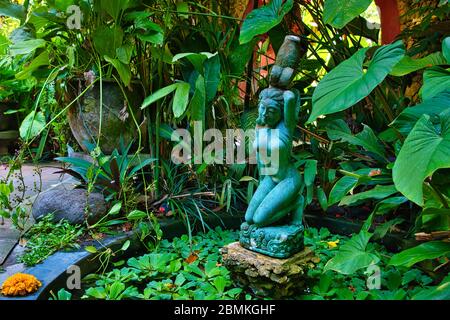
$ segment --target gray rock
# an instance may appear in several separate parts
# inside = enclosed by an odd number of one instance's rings
[[[51,190],[43,193],[38,196],[35,201],[32,208],[32,214],[36,221],[38,221],[47,215],[53,213],[55,222],[64,219],[68,220],[72,224],[82,224],[85,220],[85,208],[89,208],[88,221],[90,223],[94,223],[107,213],[107,206],[103,195],[99,193],[90,193],[89,198],[85,189],[74,189],[72,190]]]

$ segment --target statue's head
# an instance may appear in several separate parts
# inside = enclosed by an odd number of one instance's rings
[[[257,120],[257,125],[267,126],[274,129],[283,118],[283,111],[284,99],[283,95],[284,91],[277,88],[271,87],[264,90],[260,93],[259,105],[258,106],[259,116]]]

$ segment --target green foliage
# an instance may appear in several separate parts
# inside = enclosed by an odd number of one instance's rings
[[[417,294],[412,297],[412,300],[449,300],[450,298],[450,281],[445,282],[443,281],[440,285],[418,292]]]
[[[442,53],[446,60],[449,65],[450,61],[450,37],[447,37],[443,40],[442,45]]]
[[[427,67],[441,65],[446,64],[446,60],[441,52],[437,52],[429,55],[423,58],[418,59],[414,59],[408,56],[404,56],[393,68],[390,74],[396,76],[403,76]]]
[[[256,9],[249,13],[243,23],[240,34],[239,41],[242,44],[246,43],[250,41],[257,35],[263,34],[267,32],[279,24],[282,20],[285,15],[291,10],[293,6],[293,0],[288,0],[283,4],[283,0],[273,0],[267,5]]]
[[[350,175],[346,175],[339,179],[334,185],[330,192],[328,202],[329,206],[341,201],[351,190],[353,190],[364,178],[369,181],[370,177],[367,175],[372,171],[377,169],[368,168],[364,168],[356,171]]]
[[[67,301],[72,300],[72,294],[64,289],[65,288],[63,288],[59,290],[56,295],[52,292],[51,291],[52,297],[48,299],[50,300],[54,300]]]
[[[13,203],[11,198],[14,191],[14,185],[12,181],[8,183],[0,180],[0,216],[3,220],[5,218],[11,219],[12,224],[15,228],[21,232],[25,231],[26,226],[30,216],[29,212],[22,206]]]
[[[324,272],[328,270],[333,270],[343,274],[354,274],[357,270],[368,267],[370,265],[378,263],[379,258],[376,254],[368,252],[366,250],[368,243],[372,235],[369,232],[363,231],[358,234],[353,236],[350,240],[340,247],[338,252],[335,257],[328,261],[324,268]]]
[[[448,110],[448,106],[450,103],[450,91],[446,91],[439,95],[414,106],[404,109],[400,115],[396,118],[392,124],[399,132],[406,136],[410,133],[414,126],[422,115],[427,115],[431,118],[435,118],[439,116]]]
[[[24,6],[13,3],[10,2],[12,1],[6,0],[1,0],[0,3],[0,15],[15,18],[19,20],[25,20],[26,16],[26,9]]]
[[[403,251],[393,256],[388,264],[395,266],[401,266],[410,267],[415,264],[421,261],[429,259],[433,259],[450,255],[450,243],[439,241],[433,241],[424,243],[412,248]]]
[[[383,146],[371,128],[365,125],[363,131],[355,135],[351,134],[346,124],[342,132],[342,128],[327,128],[327,133],[329,137],[333,140],[339,140],[347,142],[353,145],[357,145],[363,147],[367,151],[372,153],[384,160],[386,159],[386,152]]]
[[[335,68],[323,78],[315,90],[313,96],[313,108],[307,123],[313,122],[319,116],[333,113],[347,109],[363,99],[378,85],[382,82],[392,69],[404,56],[404,47],[402,41],[398,41],[392,44],[383,46],[376,50],[366,70],[363,69],[366,54],[369,48],[362,48],[349,59],[343,62]]]
[[[67,221],[63,220],[57,223],[52,222],[54,217],[50,214],[49,214],[31,228],[25,236],[27,240],[26,245],[27,251],[18,259],[29,267],[35,265],[43,261],[58,250],[79,248],[79,246],[76,242],[83,232],[83,228],[80,226],[72,226]]]
[[[450,113],[446,112],[440,119],[440,123],[435,126],[428,115],[423,115],[418,121],[406,139],[393,168],[393,178],[396,188],[412,201],[420,205],[424,205],[422,185],[425,179],[430,176],[438,169],[450,167],[450,137]]]
[[[325,0],[324,5],[323,18],[324,22],[331,25],[336,28],[343,28],[347,24],[366,10],[372,2],[372,0]]]
[[[119,201],[123,201],[124,206],[126,210],[134,210],[133,204],[137,189],[134,185],[134,179],[138,177],[142,170],[156,160],[155,158],[145,158],[139,154],[130,155],[130,150],[132,143],[125,147],[122,139],[120,149],[115,149],[110,156],[106,156],[97,148],[93,145],[89,145],[91,154],[94,158],[93,162],[74,157],[59,157],[54,159],[70,165],[68,169],[62,169],[62,172],[71,175],[83,184],[89,189],[93,187],[108,194],[108,200],[114,199]]]
[[[424,71],[423,77],[424,81],[421,91],[422,97],[425,101],[432,98],[445,91],[450,87],[450,69],[445,69],[438,67],[433,67]]]
[[[142,108],[145,108],[152,104],[158,100],[163,98],[179,88],[179,83],[175,83],[158,90],[151,95],[145,98],[145,99],[142,105]]]
[[[189,75],[187,80],[188,82],[181,81],[167,86],[158,90],[146,98],[143,103],[141,108],[144,109],[160,99],[165,97],[175,91],[172,106],[174,116],[178,119],[185,115],[187,110],[192,120],[204,123],[206,115],[206,106],[215,98],[219,85],[220,79],[221,63],[218,55],[207,52],[199,53],[183,53],[175,55],[172,60],[172,63],[180,63],[190,66],[188,71]],[[194,92],[190,100],[190,92]]]
[[[332,234],[325,228],[318,229],[308,227],[305,231],[305,245],[313,249],[316,255],[320,259],[315,268],[308,271],[308,284],[309,290],[295,299],[308,300],[397,300],[414,299],[421,296],[427,299],[431,298],[433,293],[437,296],[445,296],[445,279],[437,287],[429,286],[436,282],[421,270],[413,267],[409,269],[397,268],[388,264],[391,256],[385,248],[375,243],[367,242],[370,235],[365,230],[349,239],[345,237]],[[377,280],[372,284],[370,277],[379,279],[379,288],[368,286],[376,284]],[[352,259],[356,259],[356,266],[351,266]],[[373,272],[379,268],[379,275]],[[378,263],[370,264],[372,259]],[[349,258],[347,262],[344,257]],[[352,272],[347,274],[347,270]]]
[[[164,239],[156,251],[136,258],[129,259],[126,267],[115,269],[104,275],[90,275],[84,280],[89,282],[95,280],[95,285],[86,290],[84,298],[117,300],[126,299],[160,299],[164,300],[171,299],[228,299],[237,298],[243,290],[239,288],[232,288],[229,271],[221,265],[221,257],[219,250],[222,246],[236,240],[238,235],[234,232],[217,229],[206,234],[194,236],[191,240],[185,235],[170,242]]]
[[[29,113],[22,123],[20,129],[20,134],[21,138],[27,141],[33,138],[34,138],[41,133],[44,128],[46,124],[46,120],[44,115],[41,111],[37,113],[33,111]]]
[[[363,201],[369,199],[383,199],[388,197],[398,192],[394,185],[386,185],[388,186],[381,185],[377,185],[373,189],[366,191],[358,193],[354,195],[347,196],[342,199],[339,204],[342,205],[353,205],[359,202],[359,201]]]

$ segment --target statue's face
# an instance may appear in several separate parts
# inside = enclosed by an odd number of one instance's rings
[[[272,101],[261,101],[259,105],[259,117],[258,122],[259,124],[268,126],[272,128],[276,127],[276,126],[281,120],[281,112],[279,107],[276,102]]]

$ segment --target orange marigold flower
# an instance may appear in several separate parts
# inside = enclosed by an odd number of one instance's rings
[[[1,293],[6,296],[24,296],[36,292],[42,284],[35,276],[21,273],[16,274],[6,279],[1,288]]]

